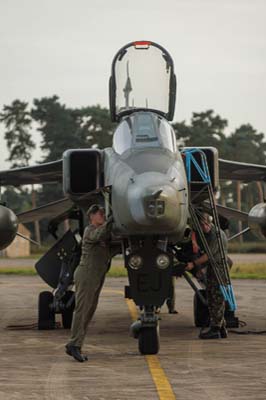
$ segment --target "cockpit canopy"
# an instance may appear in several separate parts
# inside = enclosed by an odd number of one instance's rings
[[[113,121],[119,121],[122,116],[129,114],[137,110],[149,110],[160,114],[169,120],[173,119],[176,91],[176,82],[174,72],[173,60],[168,52],[162,47],[155,43],[147,41],[131,42],[118,51],[113,61],[112,68],[112,74],[110,80],[110,108]]]
[[[121,154],[130,149],[140,149],[150,147],[162,148],[170,150],[172,152],[176,152],[176,140],[174,131],[170,124],[163,118],[157,114],[144,111],[146,112],[136,112],[124,118],[115,131],[113,138],[113,148],[116,153]]]

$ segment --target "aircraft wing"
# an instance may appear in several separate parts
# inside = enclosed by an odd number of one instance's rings
[[[38,184],[58,182],[62,182],[62,159],[57,161],[51,162],[38,165],[19,168],[12,169],[8,170],[0,171],[0,186],[5,186],[9,185],[16,186],[31,184]]]
[[[233,219],[231,218],[245,222],[249,221],[248,220],[248,213],[235,209],[227,207],[221,206],[223,205],[216,204],[216,209],[217,207],[218,214],[228,219]]]
[[[74,204],[71,200],[67,198],[63,198],[63,199],[58,200],[25,212],[19,213],[17,216],[20,223],[26,223],[38,220],[40,220],[44,218],[52,218],[62,214],[70,209],[71,209]]]
[[[246,182],[258,181],[262,180],[266,181],[266,166],[262,165],[252,164],[234,161],[219,159],[219,175],[220,179],[225,180],[240,180]]]

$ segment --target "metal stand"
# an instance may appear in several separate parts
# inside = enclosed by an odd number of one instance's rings
[[[185,163],[189,187],[190,188],[191,184],[200,184],[202,187],[195,197],[189,201],[189,207],[190,215],[193,227],[198,232],[205,251],[208,256],[209,262],[213,270],[220,287],[224,300],[228,302],[231,311],[235,311],[237,307],[231,282],[224,249],[222,241],[219,220],[213,191],[206,156],[202,150],[195,148],[193,149],[185,150],[181,153],[185,156]],[[215,230],[221,261],[219,267],[217,264],[211,252],[201,227],[199,219],[200,213],[197,207],[199,206],[194,203],[196,198],[203,192],[207,193],[214,224]],[[193,166],[196,170],[199,177],[200,177],[198,181],[191,181],[191,170]],[[196,154],[199,156],[200,164],[194,156]]]

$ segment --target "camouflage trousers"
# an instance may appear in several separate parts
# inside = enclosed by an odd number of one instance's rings
[[[207,283],[206,287],[209,313],[210,317],[210,326],[214,326],[221,327],[225,322],[224,318],[225,304],[223,296],[220,290],[219,285],[216,278],[211,265],[208,265],[207,272]]]

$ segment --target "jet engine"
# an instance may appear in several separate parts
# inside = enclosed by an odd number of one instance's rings
[[[1,250],[7,247],[11,244],[15,237],[17,232],[18,226],[18,221],[17,217],[12,210],[2,205],[0,205],[0,250]]]

